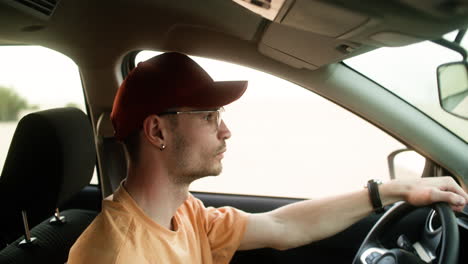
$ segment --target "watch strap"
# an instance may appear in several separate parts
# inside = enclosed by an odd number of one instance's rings
[[[367,182],[367,187],[371,203],[375,212],[380,213],[384,212],[384,209],[381,200],[378,187],[382,182],[379,180],[372,179]]]

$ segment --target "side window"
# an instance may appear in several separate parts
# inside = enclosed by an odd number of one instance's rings
[[[367,180],[372,178],[389,179],[387,156],[396,150],[406,148],[401,143],[371,124],[337,105],[297,85],[262,72],[229,63],[203,58],[193,57],[216,81],[231,80],[249,80],[249,87],[241,99],[225,107],[224,121],[233,135],[227,142],[227,149],[223,161],[223,171],[220,176],[203,178],[192,183],[191,191],[303,198],[314,198],[337,194],[348,191],[362,189]],[[136,58],[136,63],[147,59],[159,53],[150,51],[141,51]],[[416,175],[423,173],[421,169]]]
[[[53,108],[69,106],[78,108],[86,112],[84,97],[79,71],[77,65],[69,58],[58,52],[39,46],[0,46],[0,135],[0,171],[2,170],[11,141],[18,122],[25,115],[32,112]],[[91,184],[97,184],[97,178],[95,172]]]

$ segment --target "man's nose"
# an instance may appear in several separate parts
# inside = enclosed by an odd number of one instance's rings
[[[229,139],[231,137],[231,133],[224,121],[225,120],[221,120],[221,122],[218,129],[218,137],[221,139]]]

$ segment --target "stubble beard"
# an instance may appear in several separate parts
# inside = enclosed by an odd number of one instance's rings
[[[216,155],[225,148],[224,144],[216,149],[216,151],[211,151],[204,149],[200,152],[203,157],[198,157],[194,158],[191,150],[193,151],[184,137],[180,134],[176,134],[175,137],[173,158],[175,159],[175,169],[173,174],[174,178],[174,183],[179,184],[189,184],[198,179],[209,176],[216,176],[220,174],[222,170],[222,163],[215,158]]]

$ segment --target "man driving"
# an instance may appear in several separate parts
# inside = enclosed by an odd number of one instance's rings
[[[202,202],[189,193],[189,187],[192,182],[203,177],[221,174],[223,154],[226,150],[226,142],[232,135],[222,117],[223,107],[241,97],[247,87],[247,81],[216,82],[195,62],[186,55],[174,51],[159,55],[139,64],[125,79],[116,95],[111,116],[116,138],[124,144],[129,162],[127,177],[113,194],[103,201],[101,212],[75,243],[70,252],[69,263],[229,263],[235,251],[269,247],[281,250],[297,247],[334,235],[383,206],[402,200],[417,206],[422,206],[441,201],[449,203],[454,210],[462,210],[468,199],[467,193],[450,177],[437,177],[403,181],[394,180],[381,184],[376,181],[369,181],[368,188],[329,198],[297,202],[266,213],[251,214],[231,207],[213,208],[204,206]]]

